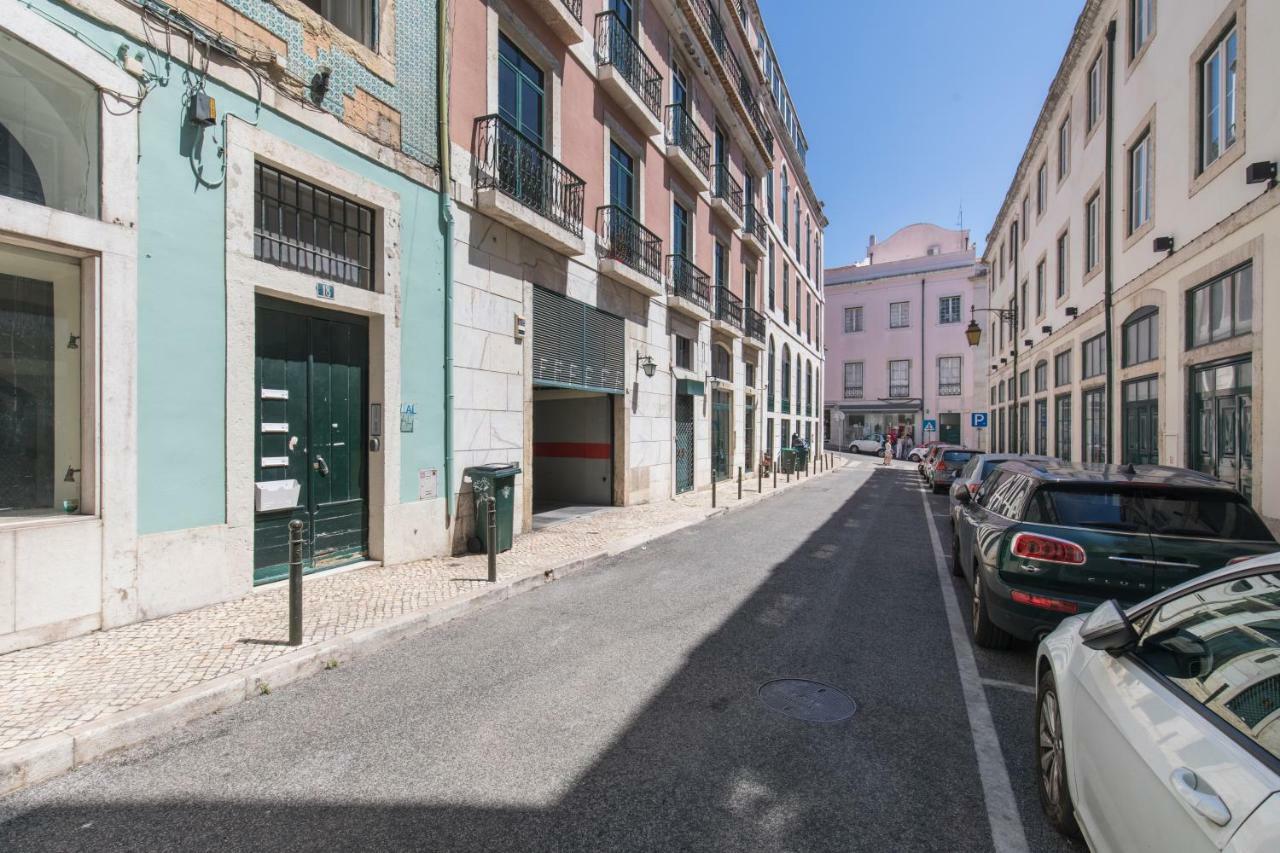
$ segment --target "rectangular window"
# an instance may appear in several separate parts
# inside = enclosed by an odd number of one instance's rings
[[[894,398],[904,398],[910,396],[910,360],[895,360],[889,362],[889,397]]]
[[[1040,318],[1044,316],[1046,312],[1046,261],[1042,260],[1038,262],[1036,270],[1036,286],[1035,295],[1036,317]]]
[[[633,156],[615,142],[610,141],[610,204],[636,216],[636,185],[635,162]]]
[[[895,302],[890,304],[890,328],[901,328],[909,326],[910,309],[910,302]]]
[[[782,311],[784,324],[789,323],[790,312],[789,267],[784,260],[782,264],[782,279],[781,283],[782,301]]]
[[[860,305],[855,307],[846,307],[844,310],[844,329],[845,333],[861,332],[863,329],[863,309]]]
[[[1154,0],[1130,0],[1130,13],[1129,17],[1130,29],[1130,61],[1136,58],[1151,36],[1154,31]]]
[[[1025,245],[1028,239],[1030,219],[1029,215],[1030,203],[1029,195],[1024,195],[1021,205],[1021,218],[1018,226],[1021,231],[1021,242]]]
[[[1024,370],[1020,372],[1018,381],[1019,389],[1019,398],[1029,396],[1030,394],[1030,370]]]
[[[303,0],[303,4],[337,27],[341,31],[370,49],[377,50],[375,17],[378,4],[370,0]]]
[[[86,325],[82,312],[81,266],[78,262],[51,254],[0,246],[0,520],[80,511],[84,429],[81,391],[83,362],[88,350],[81,345]]]
[[[1037,188],[1036,192],[1037,204],[1037,215],[1042,216],[1046,210],[1048,189],[1048,178],[1047,163],[1041,163],[1037,176]]]
[[[1059,126],[1058,133],[1058,181],[1060,182],[1066,177],[1070,170],[1070,150],[1071,138],[1070,115],[1067,115]]]
[[[691,339],[680,335],[676,335],[676,366],[680,368],[691,370],[693,369],[692,356],[692,343]]]
[[[844,380],[844,399],[859,399],[863,398],[864,376],[864,364],[860,362],[847,362],[843,364]]]
[[[1072,379],[1071,363],[1071,351],[1065,351],[1055,356],[1055,387],[1060,387],[1071,383]]]
[[[1056,253],[1056,298],[1061,299],[1066,295],[1068,286],[1069,262],[1069,236],[1065,232],[1057,238]]]
[[[1148,130],[1130,149],[1128,157],[1129,202],[1128,230],[1131,235],[1149,220],[1151,213],[1151,186],[1150,135]]]
[[[672,250],[674,254],[688,259],[692,258],[692,247],[691,243],[692,233],[690,212],[678,202],[673,202],[672,243]]]
[[[1100,261],[1100,195],[1096,193],[1086,202],[1085,217],[1085,271],[1089,272],[1096,268]]]
[[[939,299],[939,322],[942,324],[949,324],[961,322],[961,296],[946,296]]]
[[[717,241],[714,248],[713,266],[714,284],[717,289],[728,289],[728,251],[724,244]]]
[[[1065,461],[1071,461],[1072,431],[1072,399],[1070,394],[1064,394],[1055,398],[1055,456]]]
[[[1034,383],[1036,393],[1041,393],[1047,391],[1048,385],[1048,365],[1047,361],[1039,361],[1034,368]]]
[[[1200,143],[1199,168],[1201,172],[1219,158],[1223,152],[1235,142],[1237,131],[1238,34],[1234,24],[1210,49],[1199,65],[1199,109]]]
[[[744,380],[747,388],[756,388],[756,365],[752,362],[744,362]]]
[[[1081,350],[1082,364],[1082,379],[1087,379],[1104,373],[1106,368],[1105,361],[1105,336],[1100,334],[1083,342]]]
[[[773,241],[769,241],[768,250],[768,307],[770,311],[775,310],[775,292],[776,282],[775,253]]]
[[[938,358],[938,378],[939,386],[938,395],[943,396],[959,396],[962,392],[962,359],[958,355]]]
[[[373,255],[375,213],[373,209],[260,163],[255,163],[255,257],[261,261],[314,276],[365,289],[373,288]]]
[[[1018,307],[1019,311],[1019,329],[1025,331],[1027,327],[1027,318],[1030,312],[1030,305],[1028,301],[1028,295],[1029,283],[1025,278],[1020,289],[1020,302]]]
[[[1187,295],[1187,347],[1192,348],[1246,334],[1252,333],[1252,264],[1246,265],[1192,290]]]
[[[1104,95],[1103,58],[1100,53],[1089,69],[1087,97],[1087,124],[1086,128],[1089,132],[1099,123],[1102,117]]]
[[[1158,313],[1155,308],[1141,309],[1135,316],[1124,322],[1122,329],[1122,363],[1125,367],[1150,361],[1158,357],[1157,345],[1158,325]]]
[[[1102,463],[1105,458],[1105,389],[1100,388],[1084,392],[1082,399],[1083,417],[1083,461],[1091,463]]]

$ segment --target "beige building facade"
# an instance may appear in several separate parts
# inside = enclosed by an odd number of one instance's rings
[[[1277,359],[1277,340],[1264,335],[1267,316],[1280,321],[1280,303],[1266,297],[1280,243],[1280,198],[1273,175],[1280,148],[1280,120],[1268,82],[1280,79],[1280,57],[1268,44],[1280,31],[1280,6],[1256,0],[1219,0],[1190,4],[1156,0],[1088,0],[987,241],[984,260],[990,270],[991,305],[1008,313],[984,317],[982,343],[991,361],[990,403],[995,448],[1039,452],[1079,461],[1175,465],[1204,471],[1237,487],[1275,528],[1280,528],[1280,453],[1267,451],[1262,424],[1280,421],[1280,395],[1265,395],[1263,377]]]

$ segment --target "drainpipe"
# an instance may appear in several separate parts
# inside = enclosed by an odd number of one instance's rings
[[[1020,303],[1019,263],[1020,253],[1018,246],[1021,239],[1021,231],[1024,224],[1015,220],[1013,237],[1011,241],[1012,270],[1013,278],[1013,312],[1011,320],[1013,381],[1011,398],[1013,402],[1010,420],[1011,453],[1020,453],[1019,432],[1021,405],[1021,392],[1018,365],[1019,348],[1020,312],[1025,309]]]
[[[449,36],[448,22],[449,0],[439,0],[437,14],[437,124],[440,185],[440,213],[444,234],[444,261],[443,265],[444,287],[443,335],[444,353],[443,399],[444,411],[444,468],[446,509],[445,526],[450,525],[454,509],[453,473],[454,469],[454,448],[453,337],[452,333],[453,295],[454,218],[451,195],[451,148],[449,134]]]
[[[926,316],[925,298],[926,277],[922,277],[920,284],[922,313],[920,327],[920,351],[921,355],[920,380],[922,384],[920,402],[920,423],[921,433],[919,438],[922,445],[924,443],[923,424],[925,417],[925,395],[927,387],[925,369],[925,320]],[[940,424],[936,437],[940,439]],[[913,434],[913,441],[916,439]]]
[[[1108,464],[1114,463],[1113,440],[1114,403],[1115,399],[1113,360],[1113,258],[1112,239],[1113,235],[1114,125],[1114,74],[1116,23],[1114,19],[1108,25],[1106,33],[1107,51],[1106,70],[1105,141],[1106,149],[1105,160],[1104,281],[1104,318],[1106,370],[1105,433],[1105,452],[1104,461]]]

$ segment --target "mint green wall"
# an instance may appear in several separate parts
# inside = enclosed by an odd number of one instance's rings
[[[168,85],[157,85],[145,100],[140,115],[138,310],[138,524],[141,534],[218,524],[225,522],[225,472],[226,384],[225,197],[215,140],[222,137],[222,124],[204,131],[203,155],[196,160],[188,156],[192,139],[184,105],[183,67],[175,62],[167,73]],[[419,468],[443,468],[443,242],[437,194],[264,108],[258,125],[266,132],[396,191],[401,199],[402,398],[417,405],[415,431],[401,435],[401,498],[416,501]],[[57,5],[39,0],[33,5],[111,53],[127,39]],[[254,103],[209,81],[207,90],[215,97],[220,114],[254,119]],[[203,161],[204,179],[217,187],[201,186],[194,163]],[[398,428],[398,414],[385,415],[386,429]],[[147,67],[164,74],[163,56]],[[131,53],[146,49],[129,41]],[[252,467],[252,457],[239,462]]]

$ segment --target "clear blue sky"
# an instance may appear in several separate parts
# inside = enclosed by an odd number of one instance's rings
[[[1081,0],[758,0],[810,146],[807,169],[831,223],[826,231],[824,263],[831,266],[862,260],[870,233],[882,239],[906,224],[924,221],[955,228],[962,201],[965,225],[980,249],[1004,196],[1083,4]]]

